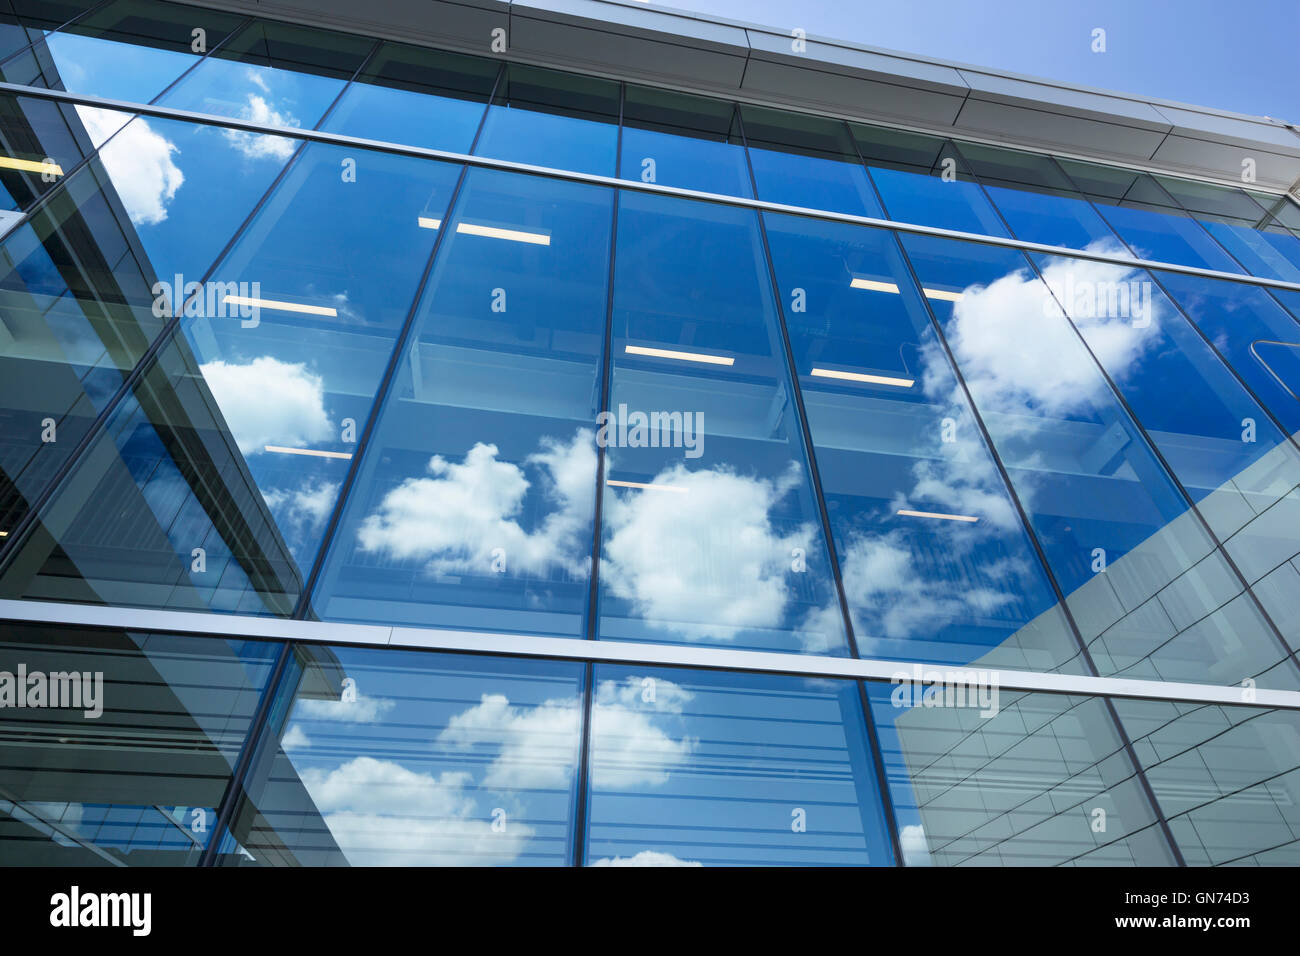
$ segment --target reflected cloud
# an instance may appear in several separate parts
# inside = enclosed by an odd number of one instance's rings
[[[610,489],[604,516],[606,538],[601,557],[601,580],[612,594],[631,603],[636,613],[652,624],[691,641],[730,640],[746,628],[780,628],[794,591],[789,576],[797,548],[807,557],[817,542],[814,526],[805,524],[784,535],[775,530],[769,515],[781,499],[801,485],[802,473],[795,463],[776,481],[744,476],[724,467],[691,471],[679,462],[657,474],[647,489],[624,492]],[[680,490],[669,495],[653,489],[665,486]]]
[[[242,365],[219,360],[202,364],[200,369],[243,455],[247,456],[262,453],[267,444],[291,447],[304,447],[312,443],[331,439],[337,434],[324,406],[324,386],[321,377],[309,371],[303,363],[285,363],[269,356],[262,356]]]
[[[297,128],[302,125],[299,119],[289,111],[282,112],[271,105],[269,86],[258,71],[250,67],[246,72],[247,79],[262,90],[265,96],[249,92],[238,113],[238,118],[261,125]],[[288,138],[226,128],[222,134],[236,150],[249,159],[272,159],[284,162],[292,156],[296,147],[295,141]]]
[[[638,853],[631,857],[618,857],[598,859],[589,865],[597,867],[700,867],[704,864],[697,861],[690,861],[682,860],[671,854],[657,851],[650,851],[646,850]]]
[[[429,572],[436,575],[470,572],[488,573],[499,559],[509,573],[541,573],[557,565],[578,576],[586,576],[597,458],[592,429],[579,428],[567,444],[546,436],[540,443],[540,450],[526,459],[541,485],[536,491],[524,468],[498,459],[498,446],[477,442],[459,464],[435,454],[426,467],[431,477],[409,478],[385,495],[374,512],[365,518],[358,531],[359,548],[401,560],[423,560]],[[519,521],[530,492],[543,494],[552,507],[536,530],[527,531]]]
[[[179,151],[177,146],[154,130],[144,118],[136,118],[122,127],[127,118],[124,114],[99,108],[77,105],[76,110],[96,147],[113,137],[100,153],[99,157],[133,225],[138,227],[156,225],[166,220],[168,204],[185,181],[185,177],[171,156]]]
[[[309,767],[300,776],[336,842],[353,866],[383,866],[420,864],[471,865],[487,862],[508,863],[517,858],[534,831],[527,825],[513,821],[503,830],[493,831],[491,818],[479,810],[471,793],[472,776],[465,772],[445,772],[437,776],[415,772],[392,761],[359,756],[330,771]]]

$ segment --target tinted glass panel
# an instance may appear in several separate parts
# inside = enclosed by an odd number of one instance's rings
[[[640,87],[630,86],[626,91],[624,104],[620,177],[689,189],[748,197],[753,195],[735,106],[728,102]]]
[[[963,160],[949,141],[923,135],[852,124],[853,134],[889,217],[896,220],[984,234],[1005,236],[1007,232],[980,186],[973,180]]]
[[[801,439],[801,432],[754,212],[628,192],[620,195],[614,299],[612,417],[600,435],[607,442],[601,557],[601,636],[625,640],[678,641],[841,654],[847,649]]]
[[[497,62],[386,42],[363,72],[350,86],[321,128],[354,136],[465,153],[469,151],[500,68]]]
[[[613,82],[512,64],[506,69],[489,111],[476,152],[490,157],[581,172],[611,176],[616,173],[619,108],[619,85]]]
[[[469,176],[448,229],[417,319],[313,604],[323,618],[493,629],[578,636],[584,633],[596,484],[595,419],[606,310],[612,193],[595,187],[475,169]]]
[[[526,661],[339,647],[299,649],[276,706],[276,719],[264,740],[218,862],[238,866],[567,865],[572,858],[573,789],[578,752],[582,664],[564,662]]]
[[[162,105],[243,119],[276,126],[314,128],[374,44],[362,38],[259,20],[246,26],[199,65],[161,99]]]
[[[596,666],[591,723],[587,866],[892,865],[893,858],[866,739],[859,693],[855,684],[772,676]]]
[[[1001,691],[995,706],[940,706],[952,685],[920,698],[917,683],[895,685],[868,684],[869,696],[879,734],[905,860],[909,866],[1047,866],[1070,865],[1146,866],[1172,865],[1175,861],[1119,731],[1103,699]],[[921,679],[942,681],[942,671]]]
[[[63,181],[81,159],[93,151],[94,145],[73,105],[22,97],[0,96],[0,202],[7,210],[24,208]]]
[[[7,866],[193,866],[215,832],[218,809],[280,648],[274,644],[113,631],[7,625],[0,649],[0,699],[4,699],[5,721],[0,743],[0,857]],[[14,707],[15,677],[25,672],[25,707]]]
[[[884,216],[846,125],[839,121],[745,105],[740,108],[759,198],[773,202],[868,216]]]
[[[1078,669],[1077,641],[1072,637],[1014,506],[966,404],[890,233],[835,224],[764,214],[783,303],[793,303],[785,314],[859,651],[865,657],[903,658],[1041,669]],[[952,294],[938,287],[926,290],[927,297]]]

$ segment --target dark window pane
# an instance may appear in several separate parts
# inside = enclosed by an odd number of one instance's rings
[[[745,105],[740,108],[759,198],[772,202],[874,217],[884,216],[845,123],[804,114],[790,113]]]
[[[92,152],[95,146],[73,105],[29,98],[0,95],[0,203],[7,209],[25,208],[63,181],[77,163]]]
[[[323,618],[578,636],[584,633],[596,478],[595,422],[607,300],[612,194],[602,188],[475,169],[468,179],[448,229],[404,356],[338,532],[313,605]]]
[[[801,439],[801,431],[754,212],[626,191],[620,196],[613,320],[613,378],[602,517],[600,634],[609,639],[723,644],[728,646],[845,654],[844,630]]]
[[[859,652],[863,656],[1078,671],[1077,647],[1015,508],[965,402],[890,233],[812,220],[766,215],[768,234],[783,302],[802,300],[786,317]],[[946,295],[942,289],[927,289],[927,295]]]
[[[348,89],[322,129],[354,136],[465,153],[470,149],[501,65],[494,61],[385,42],[364,72]]]
[[[0,776],[0,856],[7,866],[194,866],[215,832],[218,809],[280,648],[277,644],[62,627],[9,625],[0,644],[0,668],[11,687],[19,667],[26,669],[29,706],[19,709],[6,700]],[[32,708],[30,695],[40,686],[48,687],[45,706]]]
[[[893,865],[893,857],[868,747],[858,688],[853,683],[750,674],[596,666],[591,723],[587,866],[829,865],[834,866]]]
[[[488,113],[476,152],[483,156],[586,173],[613,176],[616,172],[619,107],[619,85],[614,82],[513,64],[507,68]]]
[[[620,174],[622,178],[696,190],[748,197],[752,195],[748,169],[734,105],[729,102],[629,85],[625,93]]]
[[[300,647],[285,680],[275,711],[284,717],[270,726],[227,837],[219,863],[238,866],[567,865],[572,859],[573,790],[578,753],[582,664],[564,662],[526,661],[373,649]]]

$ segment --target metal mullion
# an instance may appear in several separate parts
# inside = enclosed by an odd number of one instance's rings
[[[838,558],[837,549],[826,503],[796,364],[784,314],[784,307],[762,211],[755,211],[759,240],[763,253],[775,309],[775,320],[783,348],[786,373],[791,386],[791,395],[800,426],[800,435],[822,530],[823,538],[850,656],[857,660],[860,655]],[[874,717],[863,681],[855,681],[865,724],[865,733],[877,780],[878,792],[896,866],[905,866],[898,824]],[[753,196],[759,195],[741,112],[738,105],[732,119],[739,129]]]
[[[588,813],[590,777],[590,741],[595,690],[594,665],[590,660],[584,666],[582,686],[582,709],[579,727],[579,757],[575,785],[575,799],[573,853],[572,866],[583,867],[587,843]],[[606,304],[603,331],[603,343],[598,414],[608,411],[611,399],[613,354],[613,309],[615,292],[618,216],[621,193],[616,189],[611,194],[611,219]],[[599,599],[599,563],[602,542],[606,447],[597,441],[597,463],[594,495],[592,553],[590,566],[588,602],[583,630],[584,640],[597,640]],[[620,96],[616,154],[616,176],[621,169],[621,154],[626,84],[620,82]]]

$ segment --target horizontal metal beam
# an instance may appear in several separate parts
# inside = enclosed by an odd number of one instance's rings
[[[978,666],[965,668],[924,662],[842,658],[683,645],[605,641],[433,628],[306,621],[210,613],[0,599],[0,620],[30,624],[64,625],[201,636],[382,647],[660,667],[677,667],[779,674],[819,678],[889,681],[901,674],[911,678],[917,665],[925,676],[937,671],[945,682],[995,683],[999,689],[1088,696],[1249,706],[1300,710],[1300,692],[1252,688],[1249,699],[1242,687],[1024,671]]]
[[[1106,263],[1133,269],[1149,269],[1300,292],[1300,283],[1118,255],[1031,242],[1008,238],[785,204],[579,172],[308,129],[274,126],[236,118],[199,112],[0,82],[0,92],[70,103],[176,121],[203,124],[256,133],[506,171],[764,211],[986,245],[1034,253]]]

